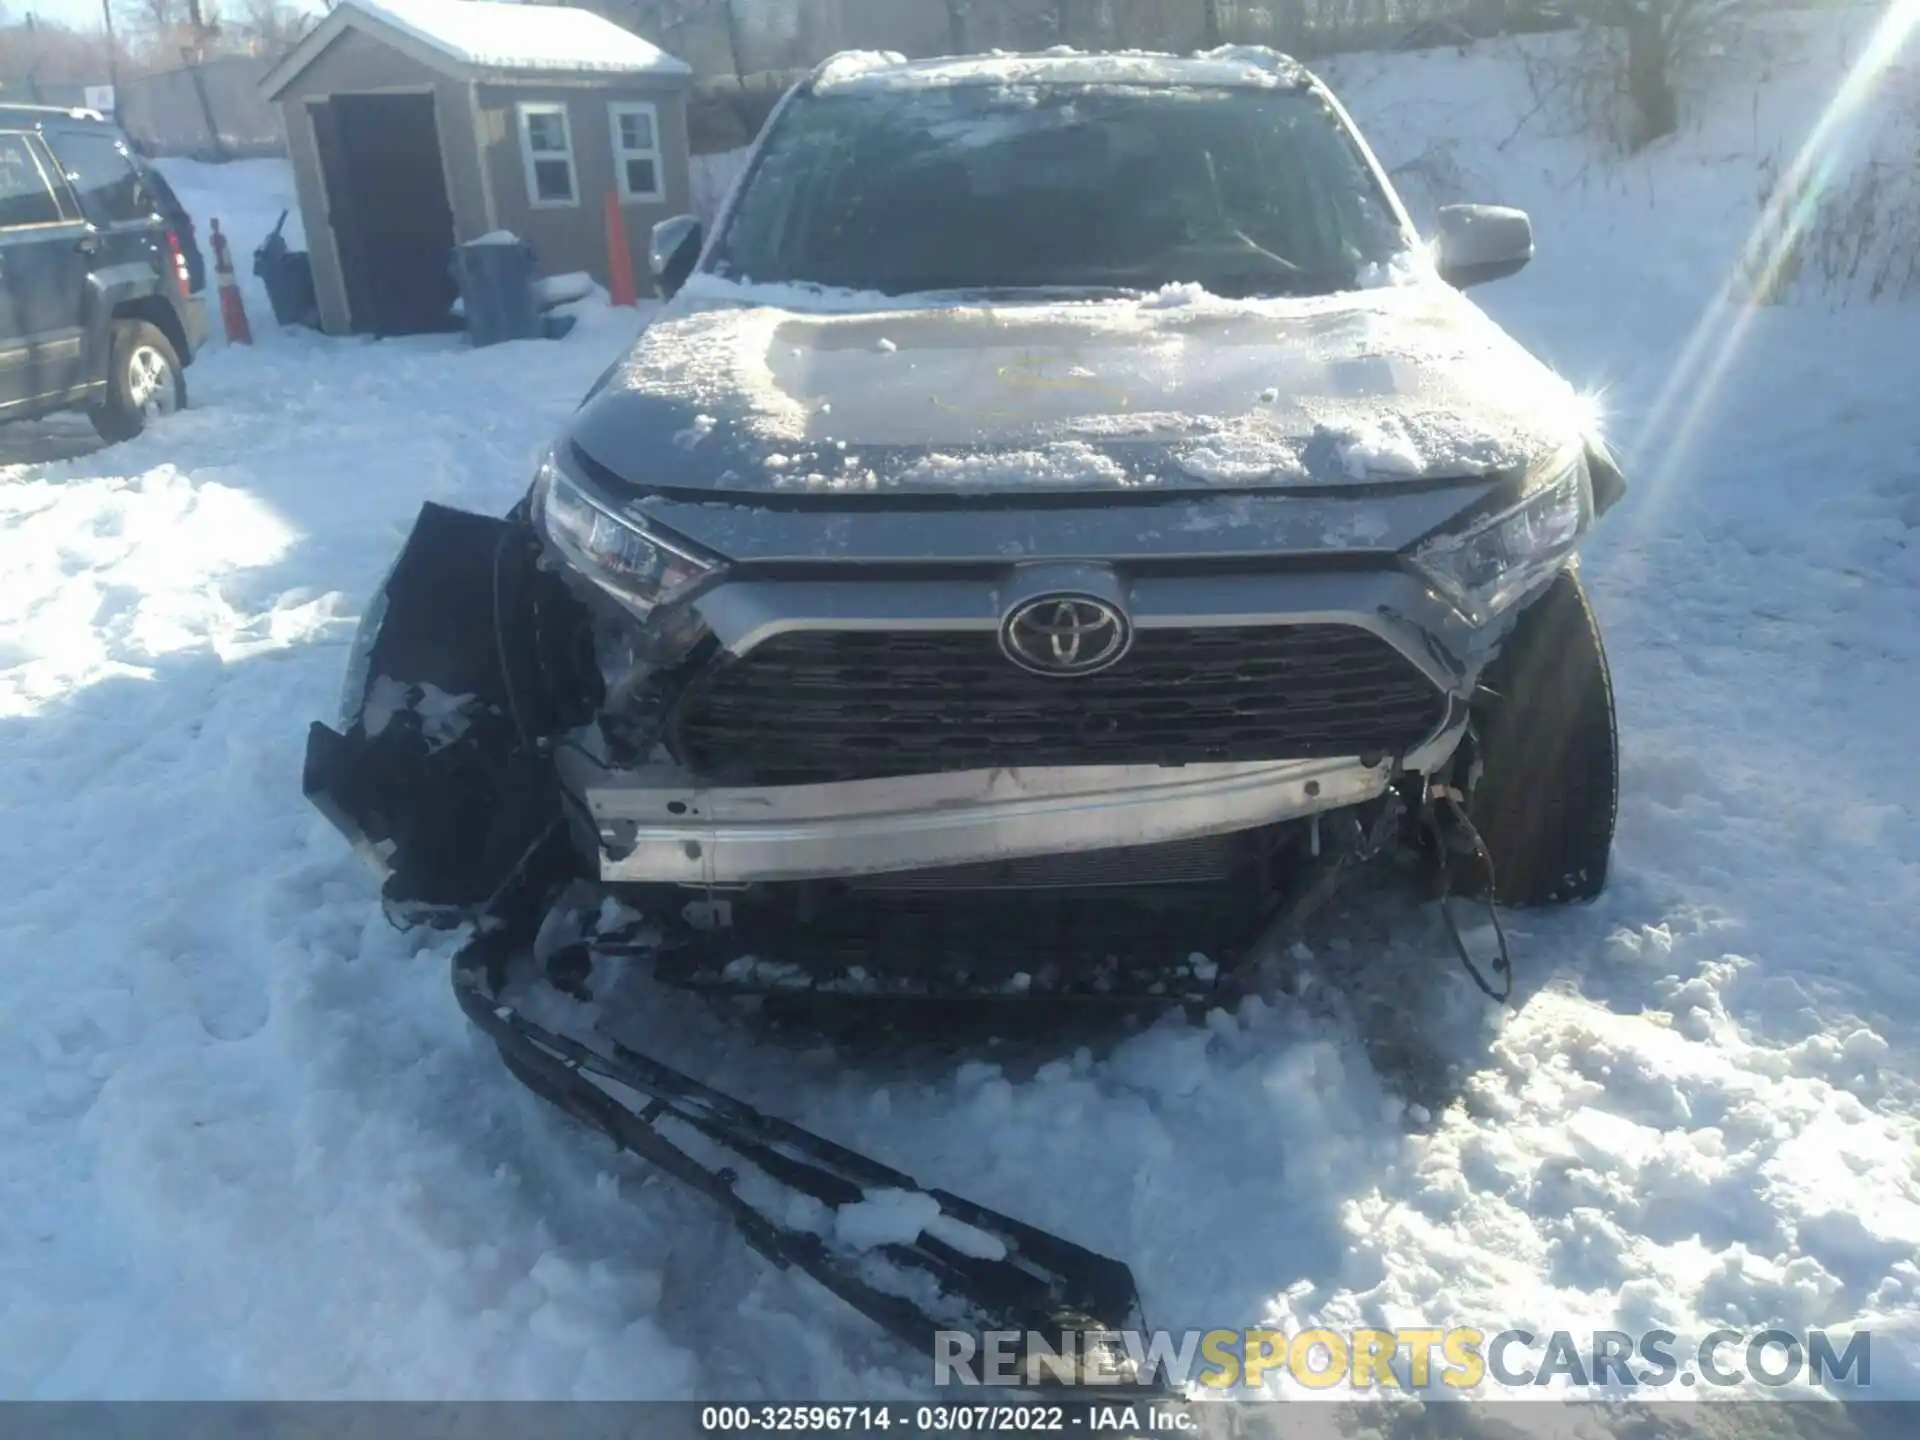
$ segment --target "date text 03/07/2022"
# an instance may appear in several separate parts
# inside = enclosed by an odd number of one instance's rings
[[[700,1432],[710,1435],[817,1434],[929,1436],[968,1433],[999,1436],[1017,1434],[1168,1435],[1194,1433],[1199,1429],[1196,1418],[1183,1407],[1160,1404],[1082,1402],[1075,1404],[889,1404],[711,1405],[701,1407]]]

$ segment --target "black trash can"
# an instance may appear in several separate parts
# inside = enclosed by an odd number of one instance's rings
[[[254,253],[252,270],[266,288],[276,325],[297,325],[317,329],[319,324],[310,257],[306,251],[291,251],[280,232],[288,215],[284,210],[273,231]]]
[[[470,342],[477,347],[511,340],[539,338],[541,330],[534,290],[534,253],[530,246],[511,237],[487,238],[457,246],[453,253],[452,269],[460,290]]]

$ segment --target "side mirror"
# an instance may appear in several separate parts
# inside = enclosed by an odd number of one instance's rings
[[[654,226],[650,235],[649,258],[650,269],[663,298],[670,298],[683,285],[699,255],[703,236],[702,223],[696,216],[682,215],[662,221]]]
[[[1529,216],[1522,210],[1497,206],[1460,204],[1440,207],[1437,217],[1437,265],[1441,278],[1460,289],[1510,276],[1525,267],[1533,256],[1533,238]]]

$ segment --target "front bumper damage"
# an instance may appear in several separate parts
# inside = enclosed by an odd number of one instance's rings
[[[502,521],[428,505],[361,629],[339,729],[312,727],[305,792],[385,877],[388,910],[399,920],[469,918],[556,820],[565,823],[581,877],[611,886],[676,888],[689,894],[1002,867],[1002,887],[1024,861],[1106,852],[1152,858],[1166,847],[1279,830],[1294,822],[1385,802],[1399,785],[1444,767],[1466,733],[1473,683],[1494,644],[1400,567],[1303,567],[1268,573],[1118,574],[1103,566],[1024,563],[933,578],[724,575],[685,607],[701,638],[682,642],[682,659],[610,670],[606,660],[607,607],[549,562],[523,508]],[[1003,682],[1011,666],[981,663],[1001,610],[1053,585],[1112,595],[1135,619],[1141,679]],[[920,668],[890,690],[883,648],[894,633]],[[753,687],[760,656],[795,651],[803,661],[765,666],[796,698]],[[709,764],[714,735],[731,738],[737,757]],[[844,713],[854,738],[819,738]],[[710,712],[700,727],[676,720],[676,708]],[[1261,634],[1311,637],[1276,650]],[[1293,734],[1303,753],[1272,755]],[[1370,724],[1373,705],[1398,718]],[[632,714],[651,711],[636,737]]]
[[[1141,1333],[1145,1324],[1134,1278],[1126,1265],[942,1189],[928,1188],[889,1166],[736,1100],[599,1033],[584,1040],[527,1017],[510,1002],[555,892],[573,868],[570,847],[557,827],[541,839],[513,869],[452,964],[455,994],[469,1021],[495,1042],[509,1070],[535,1093],[712,1202],[754,1249],[779,1269],[798,1269],[908,1345],[937,1358],[942,1334],[1017,1336],[1011,1359],[1026,1388],[1044,1391],[1066,1386],[1087,1400],[1109,1387],[1134,1396],[1171,1393],[1124,1349],[1119,1332]],[[837,1219],[855,1205],[926,1217],[917,1235],[896,1225],[893,1238],[877,1244],[846,1243]]]
[[[1431,719],[1394,751],[1166,764],[1008,764],[791,783],[708,779],[661,744],[616,759],[596,719],[612,687],[593,643],[592,613],[548,564],[522,513],[501,521],[427,505],[357,639],[340,727],[312,726],[303,784],[309,798],[383,874],[387,911],[396,921],[474,924],[453,965],[458,1003],[528,1087],[710,1199],[773,1264],[801,1269],[906,1342],[930,1351],[937,1331],[1012,1331],[1082,1360],[1063,1372],[1029,1348],[1031,1383],[1084,1382],[1087,1360],[1128,1387],[1154,1380],[1092,1336],[1140,1326],[1138,1292],[1125,1265],[953,1195],[742,1104],[634,1052],[597,1023],[580,1034],[554,1020],[557,990],[583,999],[598,956],[649,954],[656,979],[714,989],[739,989],[741,944],[761,954],[939,952],[935,981],[864,990],[855,998],[917,994],[949,1016],[952,996],[1226,1002],[1244,966],[1189,952],[1196,932],[1228,937],[1223,955],[1244,956],[1261,930],[1323,900],[1344,864],[1380,851],[1395,823],[1398,782],[1445,764],[1463,734],[1475,660],[1445,641],[1449,622],[1406,575],[1300,574],[1235,605],[1224,582],[1135,586],[1143,627],[1242,623],[1289,588],[1302,616],[1380,636],[1431,686]],[[709,590],[702,613],[715,666],[808,622],[880,627],[889,598],[797,580],[783,619],[780,587],[759,579]],[[918,1232],[876,1247],[848,1246],[834,1218],[849,1205],[883,1204],[925,1217]],[[972,628],[997,592],[989,581],[956,587],[938,582],[903,601],[936,626],[957,605]],[[1101,963],[1130,948],[1154,958],[1177,950],[1182,978],[1136,990]],[[665,939],[605,926],[625,910],[599,899],[670,896]],[[1284,850],[1301,862],[1283,886],[1272,861]],[[984,896],[998,884],[1012,907],[999,911]]]
[[[708,788],[674,764],[608,773],[583,756],[560,753],[559,780],[591,816],[601,881],[672,884],[695,888],[861,876],[1153,845],[1255,829],[1378,800],[1395,777],[1390,763],[1341,759],[1156,767],[1078,767],[984,770],[789,787]],[[1409,760],[1428,769],[1450,754],[1465,724],[1464,714]]]
[[[1141,635],[1163,646],[1194,633],[1228,638],[1264,626],[1362,635],[1395,661],[1426,698],[1428,716],[1392,743],[1341,748],[1316,735],[1318,750],[1296,758],[1195,758],[1176,741],[1167,761],[1113,763],[1100,743],[1069,763],[1078,717],[1070,711],[1027,714],[1027,696],[973,696],[974,671],[929,669],[951,730],[1019,717],[1026,727],[987,764],[973,763],[958,738],[928,741],[919,755],[952,754],[950,765],[897,775],[884,769],[897,752],[841,757],[814,740],[819,713],[774,697],[754,730],[730,715],[733,745],[795,774],[709,776],[659,743],[620,760],[597,748],[597,735],[556,749],[555,765],[582,852],[603,882],[704,887],[837,878],[1149,845],[1252,830],[1377,801],[1401,775],[1430,773],[1448,761],[1465,732],[1474,679],[1494,638],[1470,628],[1408,573],[1387,567],[1361,571],[1306,570],[1263,575],[1145,576],[1125,585],[1125,603]],[[795,637],[976,636],[989,647],[1003,610],[1050,586],[1090,588],[1088,567],[1024,563],[1001,575],[873,581],[729,579],[692,604],[716,652],[698,673],[673,679],[687,710],[714,688],[708,677],[732,674]],[[805,677],[828,708],[878,716],[862,732],[881,742],[892,719],[908,734],[923,720],[912,693],[893,710],[889,694],[825,686],[817,671]],[[1200,673],[1166,688],[1172,698],[1206,691],[1210,678]],[[1088,712],[1108,726],[1154,715],[1146,704],[1124,713]],[[838,762],[878,772],[810,778],[803,772]],[[683,752],[697,752],[700,743],[689,724],[676,732]],[[857,657],[832,678],[869,674]],[[670,719],[645,738],[677,738]],[[674,693],[654,705],[669,713]]]
[[[537,742],[579,720],[550,680],[573,618],[564,595],[515,543],[514,525],[428,505],[387,583],[351,664],[343,730],[312,726],[303,785],[311,801],[385,872],[385,899],[396,920],[471,920],[473,933],[453,958],[454,993],[468,1019],[494,1042],[509,1070],[534,1092],[711,1201],[771,1264],[802,1271],[907,1344],[934,1355],[939,1333],[1020,1335],[1016,1360],[1029,1388],[1123,1386],[1132,1394],[1156,1393],[1153,1382],[1114,1344],[1113,1333],[1143,1326],[1136,1285],[1126,1265],[940,1189],[740,1102],[636,1052],[596,1025],[580,1034],[557,1020],[552,967],[587,944],[619,939],[593,933],[603,908],[574,903],[590,872],[567,829],[550,748]],[[842,1220],[855,1205],[879,1211],[885,1235],[850,1233]],[[582,935],[549,954],[541,949],[556,916],[572,917]]]

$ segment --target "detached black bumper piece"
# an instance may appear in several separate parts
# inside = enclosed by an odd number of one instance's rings
[[[530,972],[532,948],[551,899],[576,873],[572,850],[560,826],[530,853],[481,916],[474,937],[453,959],[453,987],[468,1018],[494,1041],[509,1069],[534,1092],[717,1204],[751,1245],[779,1268],[798,1268],[905,1343],[934,1356],[937,1331],[1018,1333],[1016,1369],[1037,1389],[1115,1375],[1135,1397],[1156,1393],[1114,1342],[1089,1337],[1143,1326],[1136,1284],[1128,1266],[943,1190],[927,1190],[905,1174],[721,1093],[599,1034],[591,1045],[527,1020],[502,999],[510,978]],[[876,1191],[903,1192],[935,1201],[947,1235],[932,1225],[910,1240],[856,1251],[833,1243],[829,1235],[784,1223],[803,1196],[830,1210],[862,1201]],[[740,1193],[738,1166],[752,1166],[789,1203],[755,1204]],[[726,1167],[704,1165],[673,1139],[676,1129],[703,1148],[722,1147],[735,1159]],[[1043,1351],[1030,1362],[1026,1344],[1039,1336],[1053,1354],[1083,1357],[1077,1372],[1063,1377]],[[1101,1346],[1097,1373],[1083,1368],[1091,1346]],[[644,1098],[632,1106],[601,1081]],[[927,1301],[928,1279],[939,1298]]]

